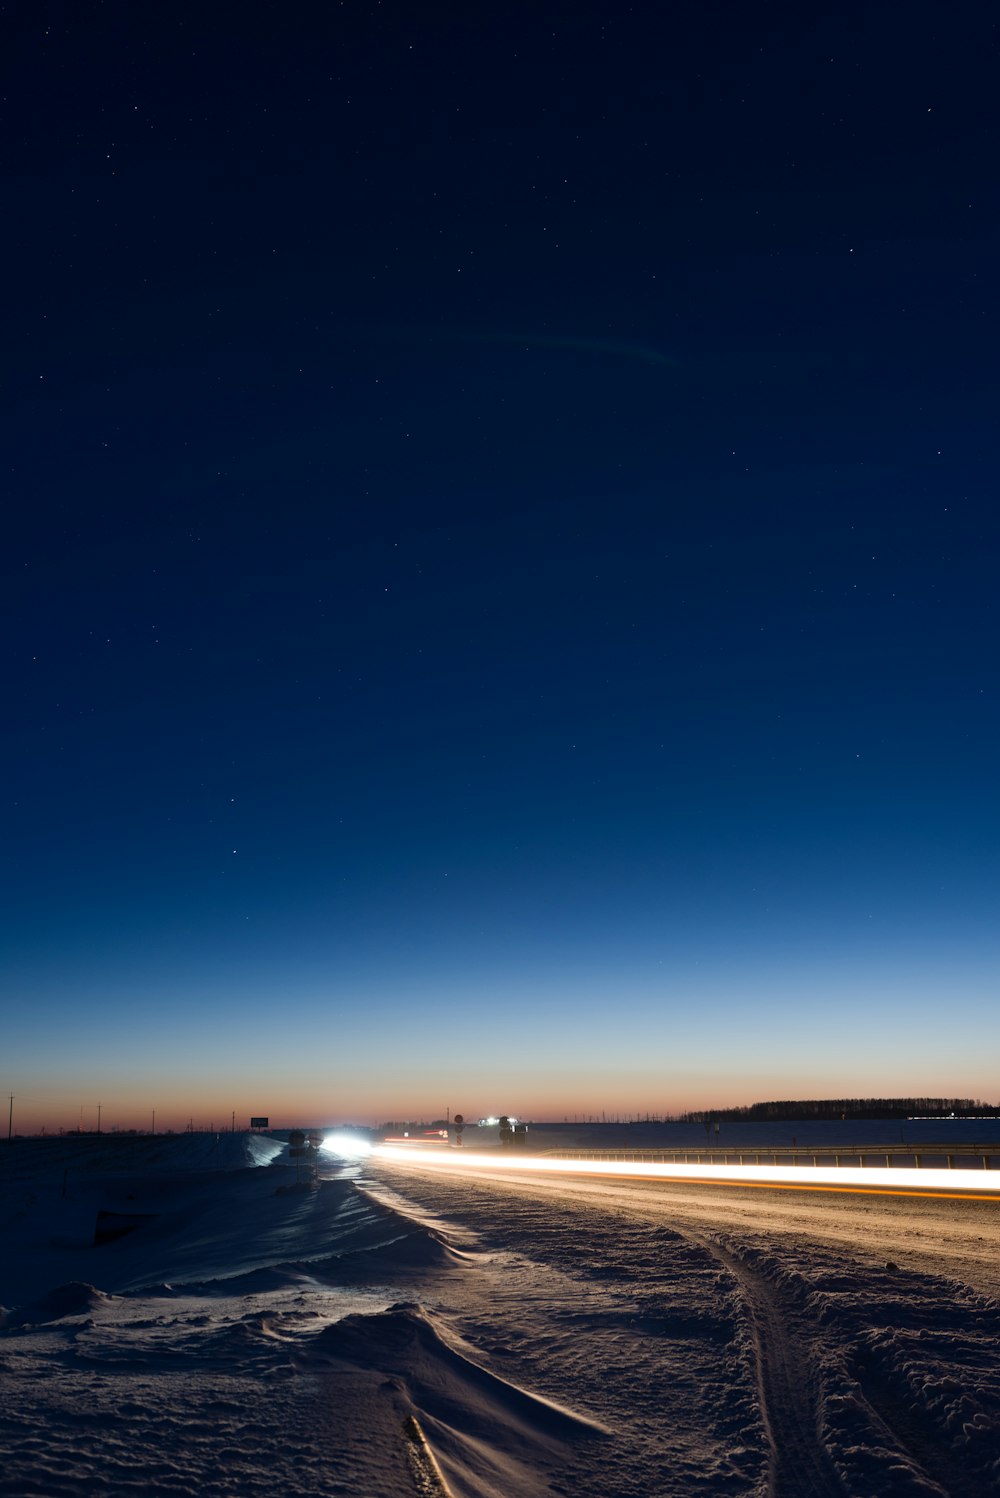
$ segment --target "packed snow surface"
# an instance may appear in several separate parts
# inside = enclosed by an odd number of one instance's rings
[[[488,1157],[456,1169],[425,1158],[293,1161],[283,1143],[263,1136],[228,1135],[20,1140],[0,1150],[0,1367],[6,1376],[0,1414],[0,1495],[322,1495],[516,1498],[557,1493],[592,1498],[716,1495],[980,1498],[1000,1491],[1000,1201],[815,1193],[755,1186],[494,1171]],[[619,1139],[579,1128],[572,1144],[617,1147]]]

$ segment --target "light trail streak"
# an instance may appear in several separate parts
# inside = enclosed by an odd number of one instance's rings
[[[591,1176],[682,1182],[695,1185],[733,1185],[874,1195],[881,1194],[991,1201],[1000,1201],[1000,1178],[995,1188],[985,1187],[981,1173],[971,1170],[848,1166],[691,1164],[572,1159],[501,1153],[492,1154],[380,1144],[373,1151],[373,1157],[387,1162],[459,1173],[466,1170]]]

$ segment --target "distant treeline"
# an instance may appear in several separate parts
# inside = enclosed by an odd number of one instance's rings
[[[908,1098],[885,1098],[770,1101],[739,1107],[690,1111],[681,1115],[681,1122],[710,1124],[725,1121],[835,1120],[842,1118],[890,1119],[917,1116],[943,1116],[954,1115],[1000,1116],[1000,1107],[967,1098],[946,1098],[912,1097]]]

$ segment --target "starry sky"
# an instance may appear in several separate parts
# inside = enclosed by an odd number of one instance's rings
[[[990,7],[753,4],[355,3],[241,7],[46,1],[4,9],[5,228],[2,845],[2,1092],[14,1095],[15,1128],[91,1127],[182,1126],[266,1112],[276,1123],[510,1111],[536,1118],[728,1105],[775,1097],[923,1094],[997,1098],[998,974],[997,230],[997,21]]]

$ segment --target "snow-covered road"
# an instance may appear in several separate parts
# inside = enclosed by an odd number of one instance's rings
[[[855,1193],[772,1190],[761,1186],[692,1185],[641,1180],[616,1181],[556,1176],[541,1181],[533,1172],[506,1172],[501,1180],[487,1169],[463,1171],[461,1179],[487,1185],[494,1193],[506,1190],[547,1200],[567,1200],[664,1220],[733,1231],[764,1232],[782,1237],[801,1237],[804,1246],[817,1243],[855,1247],[873,1260],[902,1260],[935,1274],[958,1277],[987,1295],[1000,1296],[1000,1199],[988,1201]],[[422,1176],[441,1176],[416,1159],[394,1178],[403,1180],[416,1168]]]
[[[786,1192],[765,1189],[579,1179],[471,1170],[457,1175],[414,1162],[371,1167],[373,1192],[411,1212],[473,1232],[489,1293],[470,1292],[468,1277],[443,1286],[443,1307],[467,1325],[477,1300],[481,1352],[525,1383],[602,1421],[611,1434],[610,1447],[588,1456],[567,1491],[797,1495],[940,1494],[967,1498],[1000,1491],[1000,1203]]]

